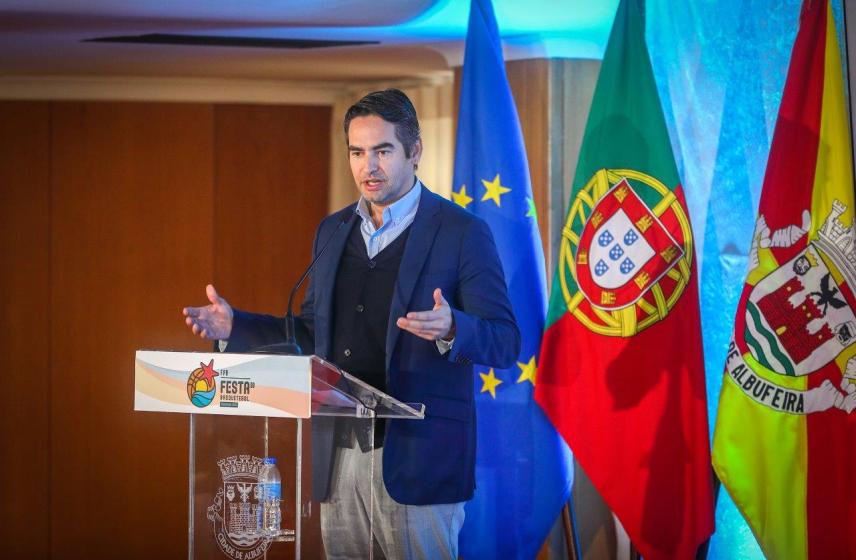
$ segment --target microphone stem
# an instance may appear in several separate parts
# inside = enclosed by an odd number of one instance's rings
[[[289,297],[287,311],[285,318],[285,335],[286,339],[285,344],[290,348],[294,350],[296,355],[301,355],[302,351],[297,343],[296,338],[295,320],[293,310],[293,301],[296,294],[302,284],[313,269],[316,263],[327,248],[335,234],[346,224],[349,223],[355,214],[349,212],[337,225],[334,231],[311,262],[291,291]]]
[[[302,355],[302,350],[296,340],[295,323],[294,317],[290,307],[285,318],[285,330],[286,344],[297,350],[295,351],[296,355]]]

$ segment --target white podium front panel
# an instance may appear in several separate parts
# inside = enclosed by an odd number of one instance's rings
[[[146,351],[137,351],[135,362],[135,410],[195,414],[207,414],[295,418],[308,418],[311,413],[312,364],[309,357],[251,354]]]

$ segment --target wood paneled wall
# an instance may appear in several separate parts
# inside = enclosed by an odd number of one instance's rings
[[[8,398],[0,411],[0,476],[6,482],[0,506],[0,539],[9,557],[60,558],[179,558],[187,555],[187,419],[182,416],[133,412],[133,351],[138,348],[208,350],[210,344],[191,337],[180,314],[181,306],[204,304],[204,285],[212,281],[235,306],[273,312],[282,311],[291,285],[308,261],[314,229],[327,207],[330,108],[323,107],[145,103],[100,103],[0,102],[0,351],[7,365],[3,376]]]
[[[214,227],[213,238],[215,242],[214,277],[219,292],[242,308],[282,315],[286,307],[289,291],[310,261],[315,227],[326,213],[330,149],[330,107],[301,107],[299,111],[289,106],[232,105],[217,110],[214,121],[216,142]],[[302,300],[302,294],[297,294],[295,308]]]
[[[514,60],[506,63],[507,76],[517,108],[528,158],[533,195],[538,218],[538,224],[545,256],[550,254],[548,245],[550,226],[548,209],[550,202],[550,121],[549,89],[550,71],[550,61],[547,59]],[[553,272],[548,266],[547,271]]]
[[[0,501],[0,530],[5,556],[43,558],[48,556],[50,525],[50,435],[51,403],[50,352],[51,348],[50,289],[51,252],[50,247],[50,111],[46,103],[0,104],[0,353],[3,357],[2,375],[5,397],[0,408],[0,480],[4,480],[3,497]]]

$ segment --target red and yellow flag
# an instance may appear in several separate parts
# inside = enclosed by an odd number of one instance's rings
[[[736,315],[734,333],[727,357],[714,438],[713,462],[715,470],[749,524],[768,558],[856,558],[856,482],[851,482],[856,471],[856,294],[856,247],[853,229],[854,198],[849,131],[839,50],[833,17],[827,1],[805,0],[769,157],[750,255],[749,270]]]

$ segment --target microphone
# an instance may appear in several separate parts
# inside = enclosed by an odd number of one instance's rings
[[[356,213],[354,212],[348,212],[339,222],[333,232],[332,232],[290,292],[288,303],[287,312],[284,318],[285,334],[285,341],[277,343],[261,346],[253,349],[253,353],[263,353],[289,355],[293,355],[298,356],[303,354],[302,350],[296,340],[295,325],[295,321],[293,311],[293,300],[297,292],[333,239],[340,229],[350,222]]]

